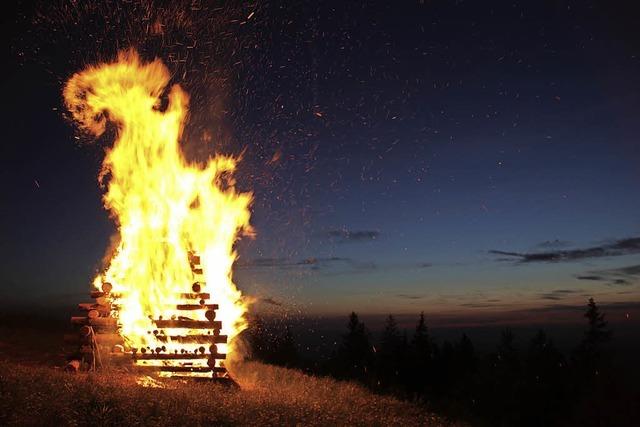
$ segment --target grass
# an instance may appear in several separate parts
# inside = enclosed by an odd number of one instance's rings
[[[411,425],[442,426],[451,424],[416,405],[389,397],[376,395],[357,384],[309,376],[299,371],[253,362],[236,364],[231,371],[240,388],[235,388],[209,382],[166,380],[162,381],[163,388],[143,387],[136,382],[140,377],[130,373],[109,371],[72,374],[61,371],[66,351],[61,346],[64,325],[41,319],[5,317],[0,316],[0,426],[45,426],[53,425],[80,426],[85,425],[102,426],[251,425]]]
[[[69,374],[53,368],[28,366],[9,362],[0,362],[0,425],[86,425],[99,426],[122,425],[193,425],[445,425],[442,421],[413,405],[388,397],[376,396],[356,384],[306,376],[297,371],[256,363],[243,364],[236,374],[240,389],[212,383],[170,380],[165,382],[166,388],[143,387],[137,384],[135,375],[112,372]]]
[[[55,368],[25,365],[13,362],[0,362],[0,425],[86,425],[99,426],[122,425],[152,425],[156,426],[183,425],[411,425],[447,426],[446,422],[428,413],[417,406],[388,397],[374,395],[357,384],[307,376],[298,371],[256,363],[245,363],[234,372],[241,389],[213,383],[171,380],[164,380],[165,388],[144,387],[136,383],[136,377],[131,374],[110,372],[69,374]]]

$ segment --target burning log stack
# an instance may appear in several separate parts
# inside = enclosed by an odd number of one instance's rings
[[[64,339],[66,344],[75,344],[77,347],[75,351],[69,355],[69,361],[65,367],[66,371],[95,370],[106,365],[112,365],[116,360],[117,355],[122,355],[125,349],[124,340],[118,332],[117,321],[112,312],[115,307],[112,306],[110,295],[112,284],[104,283],[101,291],[92,291],[90,295],[95,300],[90,303],[82,303],[78,304],[79,315],[71,317],[71,323],[74,329],[74,333],[65,335]]]
[[[211,294],[204,292],[205,283],[196,280],[191,287],[191,292],[178,294],[178,301],[170,316],[151,319],[155,329],[147,331],[148,337],[146,341],[154,344],[139,348],[128,345],[122,334],[118,320],[118,313],[121,303],[122,295],[112,292],[113,287],[110,283],[104,282],[100,291],[96,290],[90,293],[95,302],[78,304],[78,309],[83,314],[70,319],[76,333],[65,336],[65,342],[77,345],[77,350],[71,354],[65,370],[74,372],[81,370],[93,371],[103,367],[118,367],[131,368],[135,371],[151,371],[164,376],[226,378],[227,372],[222,362],[227,355],[218,351],[220,346],[226,347],[227,336],[219,334],[223,323],[216,320],[216,311],[219,305],[209,303]],[[190,255],[190,263],[195,278],[201,277],[203,273],[198,255]]]
[[[94,65],[72,75],[66,83],[63,91],[65,106],[82,131],[98,137],[104,134],[108,122],[115,127],[113,146],[107,150],[100,174],[100,184],[108,183],[103,205],[117,221],[118,245],[111,253],[104,272],[95,282],[94,302],[79,305],[82,315],[72,318],[78,346],[69,370],[96,369],[115,360],[126,360],[134,369],[151,370],[163,376],[187,376],[223,378],[227,375],[224,364],[228,352],[227,335],[231,340],[244,329],[247,302],[232,280],[235,241],[244,233],[251,234],[250,215],[251,193],[236,192],[233,176],[237,158],[217,154],[205,163],[188,161],[182,150],[181,139],[188,114],[188,94],[176,83],[172,82],[172,72],[158,59],[146,63],[133,49],[119,53],[115,61]],[[190,251],[195,248],[207,255],[201,259]],[[207,278],[212,283],[205,284],[203,268]]]

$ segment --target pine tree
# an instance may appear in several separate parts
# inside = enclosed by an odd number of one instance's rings
[[[584,341],[586,345],[593,347],[598,347],[606,343],[610,340],[612,334],[608,327],[608,322],[604,320],[605,315],[600,313],[598,308],[593,298],[590,298],[588,302],[588,307],[584,317],[588,319],[588,328],[586,332],[586,336]]]
[[[497,354],[492,375],[494,384],[493,385],[494,389],[490,397],[493,401],[494,406],[492,411],[501,425],[518,425],[523,424],[521,410],[522,403],[521,401],[522,373],[519,353],[515,345],[515,336],[510,328],[506,327],[502,332]]]
[[[385,327],[382,334],[381,345],[381,352],[391,354],[395,353],[401,341],[401,336],[397,326],[397,324],[393,316],[389,315],[386,320]]]
[[[348,331],[343,337],[343,341],[337,355],[338,375],[342,377],[364,380],[370,372],[372,363],[372,348],[369,341],[369,337],[364,324],[360,322],[356,313],[352,311],[347,326]]]
[[[548,338],[543,330],[539,330],[537,334],[531,340],[525,359],[525,389],[522,401],[523,413],[527,425],[550,425],[567,411],[567,397],[568,367],[562,354],[555,346],[552,340]]]
[[[409,367],[409,371],[413,374],[408,376],[408,381],[409,391],[421,395],[430,390],[433,386],[434,356],[434,346],[427,327],[425,319],[424,312],[421,312],[411,343],[411,353]]]
[[[463,333],[460,340],[455,347],[457,369],[464,381],[470,381],[470,377],[476,372],[476,359],[474,346],[468,336],[464,333]]]
[[[424,315],[424,312],[421,312],[411,344],[417,358],[425,361],[425,363],[432,358],[433,354],[432,349],[432,341],[429,334]]]
[[[378,376],[380,384],[383,388],[397,383],[400,375],[400,366],[402,358],[402,338],[398,329],[397,324],[393,316],[389,315],[386,321],[384,329],[382,333],[380,349],[378,353]]]
[[[584,336],[575,353],[574,360],[583,374],[590,377],[599,375],[602,371],[608,367],[609,356],[607,352],[607,343],[610,341],[612,334],[608,327],[604,314],[601,314],[599,309],[593,298],[589,298],[586,311],[584,315],[588,322],[587,329]]]
[[[508,375],[515,373],[520,367],[519,355],[515,346],[515,336],[511,328],[507,327],[501,332],[501,340],[498,346],[498,355],[499,364],[510,374]]]

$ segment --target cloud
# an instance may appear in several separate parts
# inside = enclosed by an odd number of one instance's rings
[[[459,306],[467,308],[495,308],[497,304],[489,303],[483,303],[479,302],[481,303],[463,303],[459,305]]]
[[[351,258],[343,257],[310,257],[302,259],[278,258],[260,258],[240,261],[236,264],[238,268],[254,269],[267,268],[276,268],[284,270],[298,268],[308,268],[313,270],[317,270],[333,268],[346,267],[351,270],[363,271],[377,269],[377,263],[366,261],[358,261]]]
[[[580,305],[560,304],[556,304],[540,307],[536,307],[524,310],[525,311],[535,313],[540,313],[556,311],[565,311],[584,312],[586,307],[586,301]],[[636,310],[640,309],[640,302],[615,302],[611,303],[598,303],[599,308],[606,314],[612,310]]]
[[[396,294],[395,296],[398,298],[404,299],[415,300],[421,299],[425,297],[424,295],[410,294]]]
[[[631,277],[640,276],[640,264],[634,265],[604,270],[603,271],[613,275],[626,276]]]
[[[550,292],[544,293],[540,295],[540,299],[551,300],[560,300],[565,298],[570,295],[583,292],[582,290],[578,289],[558,289]]]
[[[627,286],[633,284],[640,276],[640,265],[631,265],[629,266],[621,267],[590,271],[583,275],[579,275],[575,277],[580,280],[590,280],[606,282],[607,285],[612,286]]]
[[[599,275],[595,275],[591,274],[592,275],[578,275],[574,277],[579,280],[598,281],[606,280],[605,279],[605,278]]]
[[[632,283],[625,279],[614,279],[613,281],[609,283],[609,285],[616,286],[627,286],[631,284]]]
[[[505,256],[509,259],[518,258],[518,263],[551,262],[568,262],[594,258],[628,255],[640,253],[640,237],[632,237],[630,238],[620,239],[607,244],[579,249],[563,250],[553,250],[538,252],[521,253],[497,250],[492,250],[488,253]]]
[[[370,230],[357,230],[337,229],[333,229],[320,234],[321,237],[327,238],[337,243],[360,242],[372,241],[377,239],[380,235],[380,231]]]

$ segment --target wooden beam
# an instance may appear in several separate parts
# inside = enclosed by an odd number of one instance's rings
[[[187,320],[154,320],[155,325],[159,328],[174,328],[197,329],[214,329],[219,330],[221,327],[221,321],[209,321]]]
[[[133,360],[190,360],[213,359],[223,360],[226,359],[226,354],[194,353],[162,353],[158,354],[148,353],[142,354],[139,352],[133,355]]]
[[[218,304],[206,304],[202,305],[198,304],[179,304],[176,306],[177,310],[181,310],[185,311],[194,310],[206,309],[215,310],[219,308]]]
[[[102,305],[94,303],[82,303],[78,304],[78,309],[82,311],[89,311],[94,310],[98,311],[101,315],[106,316],[110,315],[111,311],[111,306],[110,304],[104,305]]]
[[[169,342],[170,339],[171,342],[184,343],[200,343],[204,344],[211,343],[227,343],[228,336],[224,335],[196,335],[176,336],[172,336],[156,335],[155,338],[162,342]]]
[[[162,372],[215,372],[222,373],[227,372],[225,368],[219,367],[186,367],[182,366],[180,367],[163,366],[159,367],[153,367]]]
[[[77,325],[85,325],[92,326],[97,327],[117,326],[117,319],[110,317],[101,317],[92,319],[85,317],[71,317],[71,323]]]
[[[201,299],[205,300],[210,299],[210,294],[208,293],[181,293],[180,296],[181,298],[190,299]]]

